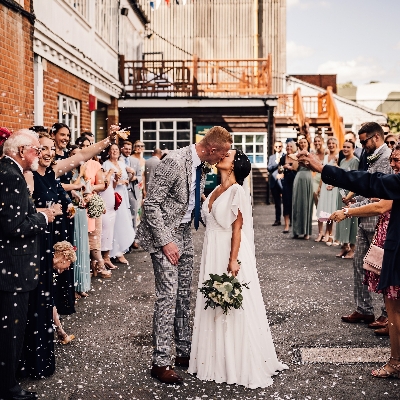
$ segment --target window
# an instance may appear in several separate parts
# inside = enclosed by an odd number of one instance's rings
[[[69,126],[71,133],[71,143],[75,142],[76,138],[80,136],[80,103],[78,100],[59,94],[58,97],[58,112],[59,116],[58,121],[64,123]]]
[[[115,48],[117,47],[118,29],[118,2],[114,0],[96,0],[96,23],[95,25],[96,31],[104,41],[105,41],[111,46]]]
[[[145,144],[145,150],[144,154],[145,158],[150,157],[152,152],[155,148],[174,150],[187,146],[193,143],[192,128],[192,119],[161,119],[159,120],[141,120],[140,140]]]
[[[253,133],[232,133],[234,144],[232,146],[243,151],[247,155],[250,160],[252,164],[262,164],[266,163],[266,150],[267,152],[266,143],[266,134],[260,133],[255,134]]]
[[[71,7],[75,9],[75,11],[79,14],[85,19],[87,20],[88,18],[88,0],[65,0]]]

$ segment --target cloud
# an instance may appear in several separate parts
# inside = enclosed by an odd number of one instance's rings
[[[287,0],[287,9],[292,9],[290,8],[298,7],[302,9],[306,9],[318,7],[330,7],[330,2],[326,0]]]
[[[376,80],[386,74],[386,72],[380,65],[374,62],[374,60],[361,57],[356,59],[347,61],[332,61],[332,60],[322,63],[318,68],[318,74],[337,74],[338,82],[346,82],[351,81],[356,82]]]
[[[286,47],[287,52],[287,56],[289,60],[294,60],[307,58],[314,54],[314,50],[311,48],[307,46],[297,44],[293,41],[288,41]]]

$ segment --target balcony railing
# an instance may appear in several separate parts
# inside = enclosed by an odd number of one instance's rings
[[[227,97],[246,96],[253,97],[266,95],[272,93],[272,82],[271,57],[264,59],[238,60],[202,60],[195,57],[191,60],[170,61],[164,60],[136,60],[132,61],[120,60],[120,74],[125,86],[125,93],[132,97]]]

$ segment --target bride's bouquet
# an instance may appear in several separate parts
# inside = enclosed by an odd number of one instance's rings
[[[249,289],[248,283],[240,283],[234,275],[221,274],[223,275],[210,274],[210,279],[203,282],[203,286],[199,290],[204,296],[206,300],[205,310],[209,307],[214,309],[217,307],[221,307],[224,314],[228,314],[228,311],[232,308],[237,309],[242,308],[243,296],[242,294],[243,288]]]

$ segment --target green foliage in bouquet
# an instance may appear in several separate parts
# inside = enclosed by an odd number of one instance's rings
[[[102,198],[97,194],[93,194],[90,199],[87,206],[88,216],[91,218],[99,218],[103,213],[105,209],[105,204]]]
[[[224,314],[228,314],[228,312],[231,308],[238,309],[242,308],[243,296],[242,294],[243,288],[249,289],[248,283],[240,283],[234,275],[221,274],[223,275],[210,274],[210,279],[203,282],[203,286],[199,290],[204,296],[206,300],[205,310],[210,306],[213,310],[217,307],[221,307]]]

